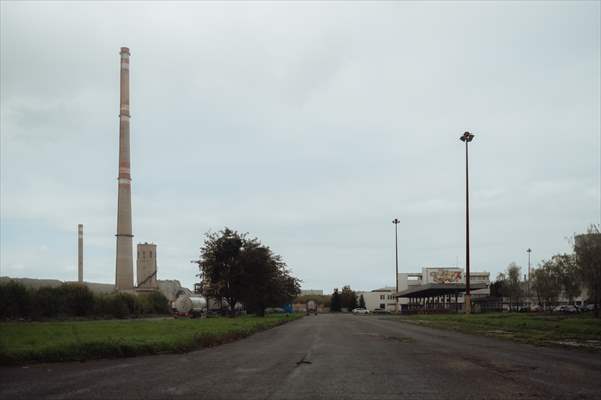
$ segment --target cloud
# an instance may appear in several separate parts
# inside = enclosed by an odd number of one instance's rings
[[[131,135],[133,187],[133,224],[135,240],[158,243],[160,278],[177,278],[191,287],[196,272],[190,260],[197,258],[204,232],[229,227],[254,234],[284,257],[307,287],[330,289],[347,283],[364,290],[393,283],[394,251],[393,218],[399,217],[400,271],[415,271],[426,265],[462,265],[464,254],[464,149],[457,137],[467,129],[477,134],[470,148],[470,176],[474,266],[497,273],[531,246],[535,261],[569,249],[565,237],[601,220],[600,170],[600,6],[596,3],[374,3],[296,3],[274,4],[210,3],[1,3],[0,165],[1,273],[67,279],[75,277],[76,225],[84,222],[87,277],[110,283],[114,278],[118,128],[119,46],[131,47]],[[43,247],[48,266],[36,261]]]

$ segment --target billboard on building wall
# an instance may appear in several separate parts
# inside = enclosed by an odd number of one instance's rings
[[[458,268],[426,268],[427,274],[427,283],[435,283],[439,284],[452,283],[463,283],[463,277],[462,270]]]

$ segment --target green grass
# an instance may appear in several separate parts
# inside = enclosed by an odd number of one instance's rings
[[[466,314],[438,315],[417,315],[402,317],[402,321],[409,322],[439,328],[457,330],[465,333],[480,334],[505,338],[540,345],[555,344],[563,344],[561,342],[571,342],[571,344],[566,343],[562,345],[579,346],[601,350],[601,319],[596,319],[589,314],[569,315],[529,314],[514,313]]]
[[[16,322],[0,323],[0,364],[20,364],[30,362],[51,362],[134,356],[134,355],[183,352],[233,341],[301,317],[302,314],[286,315],[269,315],[262,318],[253,316],[245,316],[234,318],[184,319],[130,320],[82,321],[54,322]]]

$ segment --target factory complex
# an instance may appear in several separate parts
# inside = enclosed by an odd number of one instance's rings
[[[131,192],[130,131],[130,100],[129,92],[130,50],[126,47],[120,47],[120,95],[119,118],[119,149],[118,184],[117,222],[116,243],[115,285],[111,287],[111,291],[115,289],[122,292],[144,292],[160,290],[157,278],[157,244],[145,242],[137,244],[136,280],[137,284],[134,283],[133,242]],[[83,224],[78,224],[78,260],[77,275],[79,283],[84,283],[83,254]],[[97,290],[103,284],[93,284]]]

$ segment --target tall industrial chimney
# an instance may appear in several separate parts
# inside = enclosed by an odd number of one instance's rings
[[[130,148],[129,123],[130,119],[129,102],[129,61],[130,55],[129,48],[122,47],[120,53],[121,58],[120,71],[120,109],[119,118],[120,122],[119,135],[119,164],[118,187],[118,197],[116,259],[116,281],[115,285],[117,290],[133,290],[133,262],[131,202]]]
[[[78,281],[79,283],[83,283],[83,226],[82,224],[78,224]]]

